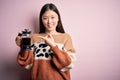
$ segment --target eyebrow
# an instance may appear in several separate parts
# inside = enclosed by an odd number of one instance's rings
[[[45,17],[49,17],[47,16],[42,16]],[[49,16],[53,16],[55,15],[51,15]]]

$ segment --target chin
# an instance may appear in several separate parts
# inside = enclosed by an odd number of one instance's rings
[[[53,31],[55,30],[51,28],[49,29],[47,30],[49,31]]]

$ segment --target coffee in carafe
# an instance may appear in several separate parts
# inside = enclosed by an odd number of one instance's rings
[[[31,44],[31,38],[30,37],[31,31],[28,30],[30,29],[24,29],[26,30],[22,31],[22,37],[21,35],[22,38],[21,43],[21,47],[24,48],[29,48]]]

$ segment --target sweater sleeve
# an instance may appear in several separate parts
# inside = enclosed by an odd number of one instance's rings
[[[76,58],[75,53],[75,51],[73,47],[71,38],[67,33],[67,35],[66,38],[67,36],[64,46],[64,50],[61,50],[57,47],[59,46],[56,46],[52,48],[51,48],[54,54],[53,59],[54,64],[58,67],[57,68],[61,70],[62,71],[66,71],[72,68],[73,66],[73,64]]]
[[[34,58],[32,50],[21,50],[18,55],[17,58],[17,62],[23,67],[27,69],[30,69],[32,65]]]
[[[17,56],[17,60],[18,64],[27,69],[30,69],[32,66],[34,58],[33,51],[34,50],[24,50],[20,49],[20,50]],[[21,48],[21,39],[18,35],[16,38],[16,44]],[[32,44],[32,41],[31,42]]]

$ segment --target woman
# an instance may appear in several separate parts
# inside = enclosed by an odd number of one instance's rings
[[[40,25],[40,33],[38,34],[32,34],[31,37],[31,45],[30,49],[21,49],[18,55],[17,60],[20,65],[25,68],[30,69],[31,69],[31,79],[34,80],[70,80],[70,70],[73,66],[73,63],[75,59],[75,51],[73,47],[71,38],[69,34],[65,33],[64,29],[63,28],[61,20],[60,15],[56,6],[55,5],[50,3],[51,4],[45,4],[42,8],[40,14],[40,19],[39,17]],[[19,47],[21,44],[21,37],[19,36],[18,35],[16,39],[16,43]]]

